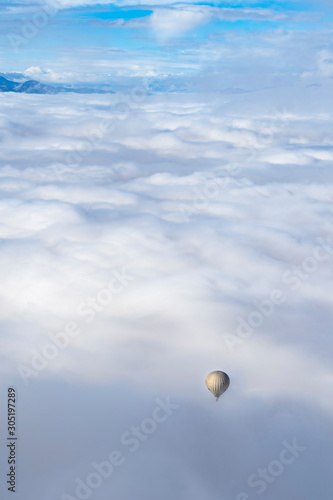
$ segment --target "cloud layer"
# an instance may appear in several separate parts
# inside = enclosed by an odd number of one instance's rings
[[[279,457],[286,441],[307,448],[265,487],[269,500],[330,498],[329,460],[332,437],[331,293],[333,246],[332,207],[332,110],[329,85],[312,86],[299,82],[297,87],[241,92],[236,89],[206,94],[167,94],[134,92],[104,96],[41,96],[8,94],[0,97],[1,125],[1,224],[2,300],[1,369],[6,385],[16,383],[20,399],[20,500],[59,499],[64,493],[75,496],[76,478],[84,479],[93,471],[91,463],[104,461],[112,450],[120,448],[127,461],[90,496],[101,500],[107,497],[179,499],[257,498],[256,488],[247,479]],[[181,406],[131,453],[120,441],[122,434],[151,416],[158,398],[168,397]],[[231,387],[217,406],[204,385],[205,376],[213,369],[224,369],[231,377]],[[19,377],[18,366],[28,367],[32,372]],[[51,349],[47,346],[66,341],[68,345]]]

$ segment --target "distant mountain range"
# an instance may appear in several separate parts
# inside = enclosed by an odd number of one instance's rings
[[[101,89],[83,88],[79,87],[75,88],[58,86],[54,86],[41,83],[35,80],[29,80],[22,83],[11,81],[4,77],[0,76],[0,92],[32,93],[33,94],[55,94],[67,92],[83,94],[91,94],[96,93],[100,94],[111,93],[116,93],[110,89]]]

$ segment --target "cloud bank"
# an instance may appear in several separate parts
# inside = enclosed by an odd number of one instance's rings
[[[91,498],[149,498],[254,500],[263,487],[269,500],[331,498],[330,460],[332,444],[331,284],[333,251],[332,202],[332,110],[329,85],[310,86],[300,81],[297,86],[246,92],[224,92],[167,94],[136,92],[104,96],[7,94],[0,96],[1,128],[0,228],[2,273],[1,292],[1,380],[17,386],[20,399],[20,490],[17,495],[20,500],[79,498],[75,490],[96,468],[91,464],[106,461],[113,449],[121,452],[125,461],[97,487],[91,487]],[[213,369],[224,369],[231,377],[231,387],[217,405],[203,384],[206,374]],[[152,420],[157,398],[164,401],[167,396],[177,407],[162,424]],[[146,430],[135,452],[122,439],[123,434],[140,425]],[[267,468],[269,480],[261,478],[259,468]]]

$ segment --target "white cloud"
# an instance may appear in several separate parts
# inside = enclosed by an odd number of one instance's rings
[[[212,18],[210,10],[205,7],[183,7],[181,6],[173,9],[156,9],[150,17],[149,22],[152,28],[155,30],[159,37],[172,37],[191,30],[197,26],[206,23]]]
[[[1,153],[0,202],[2,332],[0,336],[3,380],[18,385],[21,401],[22,437],[20,460],[27,472],[22,500],[57,499],[65,492],[73,494],[76,477],[85,477],[92,461],[101,462],[112,449],[118,449],[121,433],[151,415],[155,398],[168,395],[182,406],[140,449],[140,456],[132,455],[103,488],[94,491],[95,499],[147,497],[182,500],[195,486],[209,500],[237,497],[241,490],[253,494],[247,483],[248,476],[277,457],[283,440],[296,438],[308,451],[267,490],[270,500],[279,500],[287,495],[313,500],[313,481],[318,482],[321,500],[328,500],[331,476],[326,467],[332,442],[327,431],[332,421],[331,305],[332,255],[327,251],[323,261],[312,261],[320,238],[332,238],[331,203],[332,110],[329,85],[318,90],[300,85],[296,88],[268,89],[252,93],[196,95],[190,94],[128,96],[129,110],[125,113],[116,108],[120,95],[43,95],[5,94],[0,100]],[[70,320],[80,324],[82,331],[26,388],[16,373],[18,363],[31,363],[33,349],[41,350]],[[246,319],[276,289],[281,289],[286,299],[271,314],[230,352],[223,334],[237,335],[239,318]],[[76,307],[99,296],[117,271],[124,270],[134,279],[87,323]],[[204,386],[205,374],[220,367],[231,375],[231,388],[217,406]],[[300,266],[304,278],[295,279],[295,266]],[[34,66],[27,71],[31,75],[46,71]],[[168,463],[168,481],[163,483]],[[31,438],[36,454],[31,454]]]

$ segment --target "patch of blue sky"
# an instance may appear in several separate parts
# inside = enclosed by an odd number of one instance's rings
[[[118,8],[112,7],[112,10],[106,11],[94,11],[80,12],[78,16],[92,19],[109,20],[114,20],[123,19],[126,21],[133,19],[141,18],[146,17],[152,14],[154,10],[140,9],[135,9],[125,10]]]
[[[46,49],[39,44],[32,41],[27,47],[21,47],[19,51],[16,52],[10,48],[2,52],[0,49],[0,57],[7,63],[2,65],[1,69],[4,71],[24,71],[30,66],[39,66],[46,60],[48,64],[57,60],[59,56],[58,47],[54,51],[51,46]]]
[[[259,20],[261,21],[247,20],[238,20],[234,21],[224,20],[219,20],[215,23],[220,27],[221,27],[225,30],[232,31],[230,30],[249,31],[260,31],[279,27],[285,25],[285,23],[281,21]]]
[[[195,5],[205,5],[215,7],[235,9],[246,8],[261,8],[275,10],[281,12],[285,11],[306,12],[314,12],[329,8],[328,4],[319,0],[305,0],[301,2],[296,0],[277,1],[265,0],[267,1],[258,0],[257,2],[253,0],[247,1],[237,1],[234,0],[230,1],[209,1],[195,2]]]
[[[199,39],[203,39],[207,37],[210,33],[217,33],[219,32],[224,33],[237,31],[241,32],[248,31],[260,31],[276,29],[282,26],[284,27],[285,23],[281,21],[275,21],[263,20],[259,21],[249,20],[237,20],[233,21],[227,20],[220,20],[216,19],[208,23],[204,26],[196,30],[196,32],[192,35]]]

